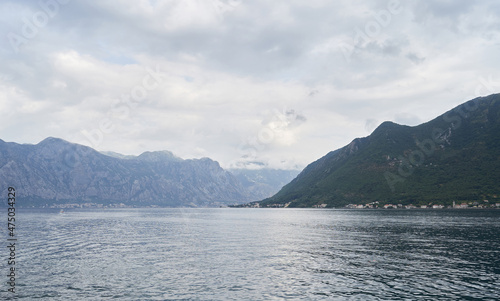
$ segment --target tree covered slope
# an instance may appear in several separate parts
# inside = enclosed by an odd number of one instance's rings
[[[262,201],[260,205],[281,204],[289,203],[293,207],[308,207],[320,204],[326,204],[330,207],[340,207],[349,204],[364,204],[377,201],[381,203],[424,204],[450,204],[454,201],[490,200],[495,202],[500,196],[500,93],[471,100],[428,122],[414,127],[400,125],[390,122],[383,123],[368,137],[355,139],[349,145],[330,153],[309,165],[293,180],[272,197]]]

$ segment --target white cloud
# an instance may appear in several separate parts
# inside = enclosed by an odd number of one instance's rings
[[[167,149],[184,158],[206,156],[220,161],[222,165],[254,165],[261,161],[274,167],[301,167],[360,136],[365,136],[383,121],[390,120],[413,125],[430,119],[475,96],[479,84],[483,95],[499,91],[500,5],[493,1],[436,1],[432,2],[398,1],[247,1],[231,0],[147,1],[127,1],[71,2],[60,6],[57,13],[16,51],[9,43],[0,47],[0,108],[4,116],[0,124],[0,139],[34,144],[50,135],[95,146],[99,149],[135,154],[148,150]],[[38,2],[3,1],[0,5],[1,35],[7,37],[11,32],[23,36],[24,22],[43,9]],[[161,84],[146,78],[147,94],[141,100],[126,97],[144,90],[144,78],[157,67],[161,72]],[[392,3],[401,10],[389,14]],[[81,131],[92,134],[90,140]]]

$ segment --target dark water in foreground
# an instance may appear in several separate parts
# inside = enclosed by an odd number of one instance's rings
[[[16,262],[18,299],[73,300],[272,300],[280,299],[383,300],[500,300],[500,211],[466,210],[328,210],[260,209],[122,209],[116,210],[60,212],[48,210],[17,210],[17,233],[19,237]],[[7,250],[1,247],[1,297],[6,296]],[[3,244],[7,246],[5,230],[1,231]]]

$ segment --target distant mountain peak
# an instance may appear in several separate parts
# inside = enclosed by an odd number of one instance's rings
[[[54,143],[61,144],[71,144],[71,143],[67,141],[60,138],[50,137],[48,137],[46,138],[37,144],[37,145],[41,145],[56,144]]]
[[[48,137],[43,140],[35,145],[28,144],[25,146],[35,147],[40,155],[57,156],[66,156],[70,153],[78,154],[79,158],[80,157],[87,155],[99,153],[97,151],[90,147],[83,145],[69,142],[63,139],[52,137]]]
[[[143,161],[154,162],[178,162],[183,161],[183,159],[174,155],[172,152],[165,150],[161,151],[147,151],[138,156],[136,159]]]
[[[386,133],[388,132],[402,130],[411,128],[412,127],[407,125],[403,125],[390,121],[386,121],[382,123],[372,132],[372,136],[374,134],[376,135],[380,133]]]
[[[136,158],[136,156],[130,155],[123,155],[123,154],[111,151],[101,151],[100,153],[105,155],[111,157],[119,159],[131,159]]]

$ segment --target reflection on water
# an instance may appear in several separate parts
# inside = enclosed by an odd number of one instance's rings
[[[121,209],[98,211],[78,211],[20,210],[18,226],[19,240],[18,263],[19,277],[17,281],[19,299],[44,298],[48,300],[104,300],[108,299],[135,300],[195,299],[200,300],[265,300],[282,298],[311,300],[328,297],[338,300],[436,300],[444,299],[500,300],[500,211],[464,210],[320,210],[270,209]],[[6,263],[2,261],[2,271],[6,271]]]

